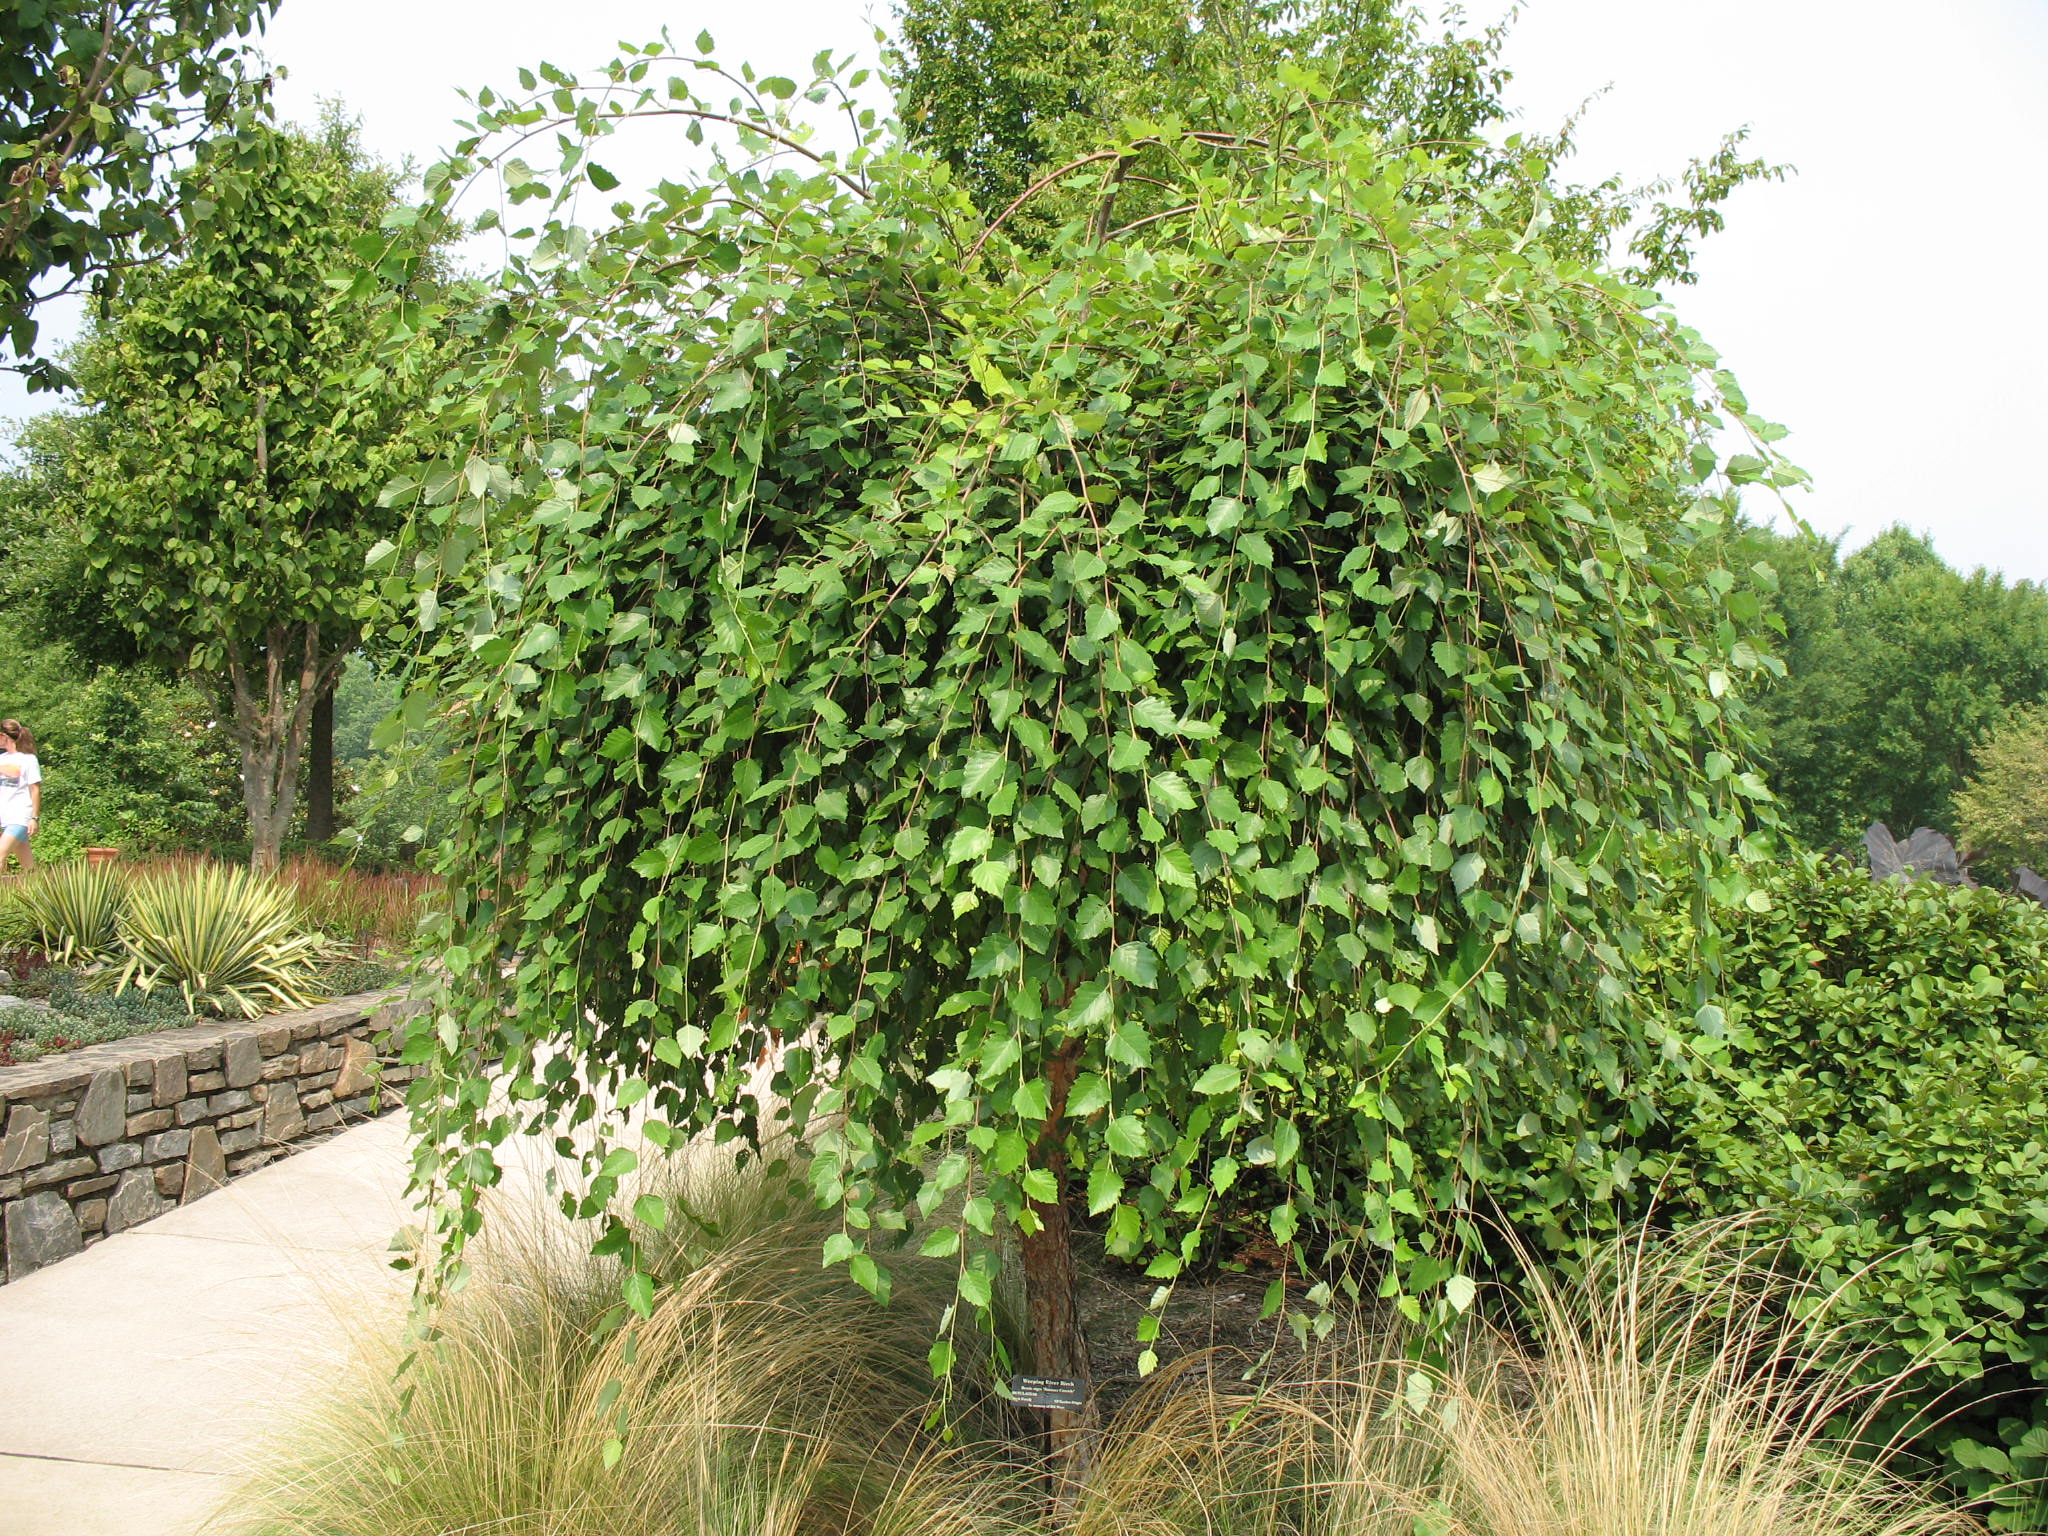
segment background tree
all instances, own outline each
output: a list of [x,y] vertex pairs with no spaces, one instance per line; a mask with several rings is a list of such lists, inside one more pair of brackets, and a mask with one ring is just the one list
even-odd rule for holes
[[[472,1230],[499,1139],[588,1121],[608,1088],[666,1145],[701,1129],[764,1138],[785,1118],[816,1132],[815,1187],[845,1218],[826,1253],[879,1293],[903,1232],[957,1260],[963,1300],[989,1306],[1006,1231],[1018,1236],[1035,1365],[1086,1379],[1074,1304],[1069,1192],[1103,1223],[1110,1251],[1171,1282],[1220,1208],[1249,1209],[1297,1265],[1384,1260],[1413,1317],[1472,1299],[1430,1216],[1463,1211],[1489,1165],[1414,1128],[1570,1120],[1644,1048],[1627,981],[1638,845],[1675,828],[1708,867],[1740,837],[1760,782],[1743,772],[1740,680],[1757,662],[1700,555],[1718,518],[1707,353],[1640,289],[1524,237],[1531,187],[1475,188],[1463,165],[1387,139],[1333,109],[1308,75],[1209,105],[1205,123],[1114,140],[1070,172],[1079,217],[1021,244],[877,128],[852,161],[814,151],[781,100],[830,100],[839,84],[730,76],[741,110],[693,94],[688,61],[632,52],[603,83],[620,116],[553,95],[483,98],[478,131],[603,133],[638,110],[745,124],[735,154],[593,234],[541,217],[483,324],[445,456],[389,488],[419,507],[410,548],[386,552],[387,602],[430,623],[418,715],[440,709],[472,774],[444,860],[454,910],[442,992],[414,1034],[422,1180],[458,1191],[454,1233]],[[610,181],[576,141],[559,181],[513,164],[522,201]],[[579,1212],[597,1215],[635,1158],[599,1132]],[[1125,230],[1104,209],[1142,177],[1185,212]],[[429,173],[446,197],[478,169],[472,158]],[[512,1111],[500,1113],[482,1063],[500,1061]]]
[[204,166],[186,253],[176,264],[133,276],[104,332],[86,354],[80,379],[92,425],[81,430],[76,515],[88,575],[147,656],[219,686],[238,749],[254,864],[272,868],[291,822],[313,713],[356,642],[364,553],[394,523],[374,494],[416,421],[423,390],[420,351],[384,348],[385,309],[404,298],[375,288],[338,288],[329,282],[403,236],[378,229],[393,203],[395,175],[362,159],[347,123],[334,118],[317,138],[267,129],[236,163]]
[[[1696,242],[1723,227],[1722,203],[1741,185],[1785,176],[1790,168],[1740,153],[1748,131],[1740,128],[1680,176],[1629,189],[1616,177],[1591,186],[1568,181],[1560,171],[1575,149],[1570,122],[1553,135],[1506,131],[1508,72],[1500,60],[1510,21],[1476,34],[1459,31],[1455,11],[1434,24],[1409,0],[977,0],[900,0],[898,11],[902,72],[900,109],[910,142],[946,162],[985,217],[995,218],[1043,175],[1100,147],[1126,123],[1200,123],[1221,104],[1274,90],[1289,69],[1313,71],[1335,111],[1460,165],[1476,181],[1512,198],[1494,211],[1546,232],[1548,246],[1587,261],[1606,262],[1617,238],[1627,236],[1628,274],[1648,283],[1691,283]],[[1010,216],[1011,235],[1027,244],[1043,240],[1076,210],[1067,189],[1053,184]],[[1121,184],[1115,206],[1126,224],[1171,207],[1166,186],[1141,174]]]
[[109,612],[102,592],[88,581],[82,543],[71,509],[79,500],[72,476],[81,459],[77,438],[93,426],[92,417],[52,412],[27,422],[15,435],[13,461],[0,471],[0,543],[8,555],[9,601],[0,611],[0,643],[9,657],[7,710],[34,727],[49,784],[37,849],[57,858],[91,844],[131,849],[234,845],[243,822],[236,760],[211,690],[142,659],[132,633]]
[[1955,819],[1966,855],[1974,861],[1980,879],[2007,880],[2016,866],[2027,866],[2039,873],[2048,872],[2048,704],[2019,709],[1979,744],[1975,753],[1977,771],[1954,796]]
[[2048,699],[2048,591],[1979,571],[1965,577],[1947,566],[1924,538],[1895,527],[1843,560],[1835,543],[1762,535],[1763,556],[1777,572],[1774,606],[1784,627],[1783,656],[1788,676],[1760,696],[1757,715],[1770,740],[1765,759],[1789,829],[1816,847],[1855,843],[1869,823],[1882,820],[1900,834],[1922,824],[1958,833],[1953,797],[1977,767],[1977,746],[2017,705]]
[[[908,0],[898,8],[900,44],[907,64],[900,107],[912,142],[949,164],[984,216],[995,217],[1044,173],[1096,147],[1122,123],[1182,113],[1198,98],[1266,90],[1282,61],[1315,69],[1335,96],[1356,102],[1374,123],[1440,144],[1464,144],[1504,114],[1499,92],[1507,77],[1497,60],[1504,29],[1473,37],[1450,32],[1430,42],[1420,12],[1397,0],[1311,5],[1264,0],[1114,0],[1098,5],[1072,0]],[[1049,232],[1063,211],[1057,194],[1020,213],[1014,233]]]
[[[0,10],[0,322],[18,359],[30,356],[36,339],[37,286],[52,270],[66,274],[65,292],[90,277],[105,278],[142,253],[170,245],[175,233],[174,171],[182,152],[225,128],[247,129],[263,91],[245,72],[250,58],[244,41],[273,11],[275,0],[36,0]],[[47,359],[26,363],[32,387],[61,383],[62,373]]]

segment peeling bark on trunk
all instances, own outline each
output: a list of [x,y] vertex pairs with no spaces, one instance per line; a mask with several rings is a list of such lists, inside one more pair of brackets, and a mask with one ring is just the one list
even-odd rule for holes
[[322,655],[318,623],[272,626],[261,644],[229,641],[225,654],[233,701],[232,730],[240,752],[243,794],[251,841],[251,868],[259,872],[275,872],[281,861],[282,844],[296,807],[300,766],[304,758],[314,705],[338,675],[344,652]]
[[1080,1328],[1077,1279],[1066,1200],[1068,1172],[1062,1121],[1078,1062],[1078,1046],[1069,1046],[1048,1061],[1049,1114],[1031,1157],[1032,1164],[1051,1173],[1058,1191],[1054,1201],[1030,1205],[1039,1230],[1023,1235],[1021,1246],[1027,1317],[1034,1372],[1040,1376],[1072,1378],[1081,1383],[1084,1405],[1079,1411],[1049,1410],[1047,1444],[1053,1471],[1052,1497],[1056,1515],[1063,1517],[1073,1507],[1092,1465],[1101,1421],[1092,1395],[1092,1373],[1087,1342]]

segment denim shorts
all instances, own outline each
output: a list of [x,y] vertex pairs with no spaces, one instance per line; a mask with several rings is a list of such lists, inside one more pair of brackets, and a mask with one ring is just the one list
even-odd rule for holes
[[8,824],[0,827],[0,835],[12,837],[25,844],[29,842],[30,836],[28,827],[24,824]]

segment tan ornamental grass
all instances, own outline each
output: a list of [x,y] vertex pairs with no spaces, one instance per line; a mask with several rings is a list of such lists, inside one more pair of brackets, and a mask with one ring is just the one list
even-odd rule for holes
[[[998,1484],[971,1452],[948,1447],[922,1428],[933,1404],[926,1354],[939,1319],[939,1288],[909,1268],[886,1309],[818,1261],[823,1237],[837,1225],[786,1178],[709,1151],[690,1154],[654,1181],[673,1211],[665,1233],[641,1228],[661,1283],[651,1318],[628,1328],[604,1327],[619,1297],[617,1267],[586,1252],[588,1236],[550,1213],[497,1211],[469,1283],[440,1305],[434,1338],[408,1360],[400,1339],[365,1338],[340,1384],[311,1404],[274,1461],[245,1489],[235,1530],[262,1536],[859,1536],[986,1536],[1006,1530]],[[624,1453],[607,1466],[606,1443],[618,1436]]]
[[[951,1266],[905,1260],[885,1308],[818,1263],[822,1241],[837,1225],[788,1174],[697,1149],[655,1176],[673,1214],[665,1231],[640,1230],[661,1280],[652,1319],[626,1331],[600,1326],[617,1298],[618,1271],[586,1252],[587,1233],[552,1215],[496,1212],[470,1282],[441,1305],[435,1338],[406,1365],[400,1340],[372,1338],[247,1488],[235,1530],[249,1536],[1095,1536],[1940,1536],[1982,1529],[1927,1487],[1895,1476],[1872,1433],[1898,1383],[1864,1386],[1827,1324],[1826,1295],[1781,1275],[1729,1228],[1687,1241],[1621,1244],[1578,1280],[1528,1263],[1520,1334],[1476,1320],[1434,1364],[1412,1361],[1410,1342],[1357,1321],[1333,1340],[1277,1362],[1209,1352],[1170,1362],[1109,1423],[1081,1493],[1051,1510],[1048,1473],[974,1400],[986,1362],[971,1361],[942,1441],[925,1356],[947,1304]],[[624,1411],[624,1453],[606,1464]]]
[[1533,1342],[1478,1323],[1435,1365],[1368,1343],[1321,1349],[1285,1379],[1249,1384],[1228,1360],[1188,1360],[1131,1403],[1111,1427],[1074,1529],[1089,1536],[1930,1536],[1983,1530],[1929,1487],[1897,1476],[1875,1428],[1904,1382],[1859,1383],[1858,1360],[1827,1324],[1827,1295],[1780,1275],[1726,1227],[1683,1242],[1617,1244],[1589,1274],[1574,1281],[1529,1262],[1524,1302],[1534,1321]]

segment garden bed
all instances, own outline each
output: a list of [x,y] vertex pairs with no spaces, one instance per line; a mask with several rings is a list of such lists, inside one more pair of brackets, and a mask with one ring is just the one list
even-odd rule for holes
[[195,1021],[0,1068],[0,1257],[8,1281],[55,1262],[112,1233],[138,1224],[397,1102],[392,1090],[412,1073],[379,1053],[378,1040],[416,1005],[385,990],[251,1021]]
[[[22,1065],[75,1049],[217,1022],[188,1012],[178,991],[164,989],[148,992],[97,987],[94,974],[38,963],[29,955],[16,955],[9,968],[0,971],[0,1068]],[[398,967],[378,960],[345,960],[326,967],[318,976],[320,992],[338,998],[380,991],[396,984],[402,974]]]

